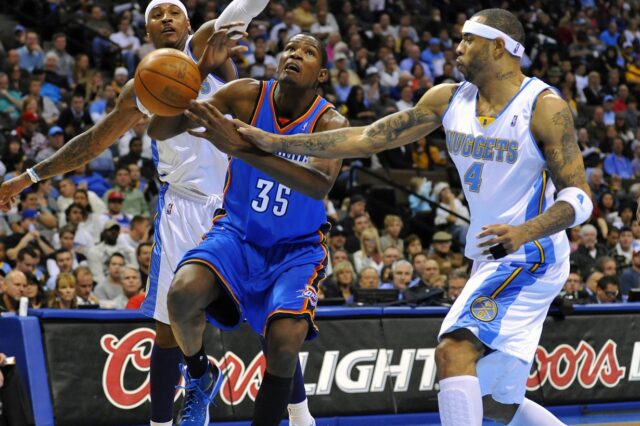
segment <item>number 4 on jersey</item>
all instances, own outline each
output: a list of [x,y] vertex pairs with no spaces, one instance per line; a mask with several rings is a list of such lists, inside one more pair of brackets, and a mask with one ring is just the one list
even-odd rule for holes
[[[251,206],[253,210],[259,213],[265,212],[268,208],[271,197],[270,194],[271,189],[275,186],[275,182],[264,179],[258,179],[256,186],[260,191],[256,199],[251,202]],[[291,193],[291,189],[284,185],[278,184],[277,187],[272,211],[274,215],[280,217],[285,215],[288,207],[288,199],[285,197]]]
[[484,163],[480,162],[473,162],[467,170],[464,175],[464,183],[469,185],[469,190],[473,192],[479,192],[482,180],[482,172]]

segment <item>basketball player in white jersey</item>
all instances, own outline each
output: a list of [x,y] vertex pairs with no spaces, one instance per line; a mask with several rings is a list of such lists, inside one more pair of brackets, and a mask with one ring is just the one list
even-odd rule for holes
[[[234,121],[240,133],[264,150],[324,157],[360,157],[414,142],[443,124],[447,138],[447,148],[459,172],[471,213],[471,226],[467,236],[465,255],[474,260],[473,275],[443,322],[436,354],[440,383],[439,402],[440,416],[443,426],[480,426],[484,417],[506,424],[523,426],[563,424],[541,406],[525,398],[525,386],[549,305],[561,288],[569,273],[569,246],[564,230],[582,223],[590,217],[592,206],[581,155],[575,139],[572,115],[566,103],[545,82],[522,75],[519,64],[523,52],[524,30],[516,17],[503,9],[487,9],[475,14],[462,28],[463,38],[457,48],[457,64],[467,80],[459,85],[443,84],[431,88],[413,108],[381,119],[368,126],[295,136],[272,135]],[[206,118],[208,126],[226,125],[223,121],[194,107],[192,111]]]
[[[209,230],[214,212],[220,205],[228,163],[227,156],[202,139],[184,133],[169,140],[152,144],[153,159],[163,186],[160,193],[154,230],[154,244],[146,299],[142,307],[143,312],[156,320],[156,338],[151,358],[150,376],[151,398],[151,425],[171,425],[176,384],[179,378],[178,365],[181,359],[181,354],[170,328],[166,304],[166,298],[176,265],[187,251],[199,243],[203,234]],[[226,81],[237,79],[235,67],[229,58],[228,35],[243,33],[251,20],[265,8],[269,0],[235,0],[226,8],[218,19],[206,23],[192,35],[186,8],[179,0],[153,0],[145,10],[146,29],[155,48],[174,48],[185,52],[197,62],[203,78],[199,99],[208,99]],[[136,99],[132,79],[124,87],[112,112],[86,132],[74,138],[52,156],[15,178],[2,184],[0,188],[0,208],[8,211],[15,196],[34,182],[63,174],[80,166],[95,158],[149,113]],[[302,389],[297,400],[288,407],[292,424],[304,426],[313,425],[314,421],[308,410],[301,373],[293,386]]]

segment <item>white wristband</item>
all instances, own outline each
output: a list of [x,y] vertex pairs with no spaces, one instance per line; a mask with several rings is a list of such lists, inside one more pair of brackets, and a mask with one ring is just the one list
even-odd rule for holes
[[33,168],[29,168],[25,170],[30,179],[33,183],[37,183],[41,180]]
[[558,195],[555,201],[563,201],[568,203],[573,207],[575,214],[575,219],[571,227],[574,227],[583,223],[590,219],[593,208],[593,204],[590,197],[582,189],[575,187],[568,187],[558,192]]

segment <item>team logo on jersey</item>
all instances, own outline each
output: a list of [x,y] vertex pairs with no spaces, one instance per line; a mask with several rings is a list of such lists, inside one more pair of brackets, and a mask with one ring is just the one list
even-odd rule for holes
[[301,294],[300,298],[306,298],[313,307],[316,307],[318,302],[318,298],[317,293],[314,287],[310,286],[307,286],[305,290],[300,290]]
[[206,95],[210,93],[211,91],[211,85],[207,80],[203,81],[200,90],[200,94],[202,95]]
[[480,321],[485,322],[491,322],[496,318],[498,313],[498,309],[497,305],[493,299],[484,296],[480,296],[475,299],[471,304],[470,311],[473,317]]

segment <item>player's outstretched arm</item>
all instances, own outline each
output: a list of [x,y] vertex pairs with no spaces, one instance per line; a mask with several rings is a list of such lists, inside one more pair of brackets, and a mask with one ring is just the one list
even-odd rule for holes
[[542,150],[553,182],[558,192],[558,197],[555,203],[542,214],[516,227],[501,224],[485,226],[477,238],[482,238],[492,235],[497,236],[480,244],[479,247],[488,247],[501,243],[508,253],[513,253],[524,243],[555,234],[576,225],[576,221],[582,222],[590,215],[592,208],[590,189],[586,181],[585,170],[581,153],[576,140],[573,118],[567,104],[557,95],[547,91],[539,96],[531,123],[531,131],[536,140],[542,144]]
[[[316,199],[323,199],[330,190],[341,168],[341,160],[332,160],[312,158],[307,165],[302,165],[260,150],[249,143],[237,132],[235,125],[225,118],[212,102],[203,103],[194,101],[187,114],[192,121],[205,128],[203,132],[190,130],[190,134],[207,139],[219,149],[234,157],[239,158],[251,165],[267,173],[279,182],[297,191]],[[348,120],[334,110],[328,110],[320,119],[318,123],[318,130],[336,129],[348,126]]]
[[408,144],[413,142],[437,129],[441,124],[441,118],[452,95],[459,86],[452,84],[441,84],[430,89],[413,108],[384,117],[367,126],[347,128],[312,134],[287,135],[287,136],[271,134],[249,126],[239,121],[234,121],[240,132],[247,137],[258,147],[268,152],[283,152],[306,155],[323,158],[357,158],[371,155],[378,152]]
[[[95,158],[103,151],[111,145],[123,134],[137,123],[143,116],[136,107],[133,86],[133,79],[124,86],[114,109],[101,121],[86,131],[67,142],[63,147],[50,157],[34,166],[35,171],[41,180],[66,173],[75,169]],[[25,172],[19,176],[3,183],[0,187],[0,208],[6,210],[10,208],[14,197],[31,185],[31,180]]]

